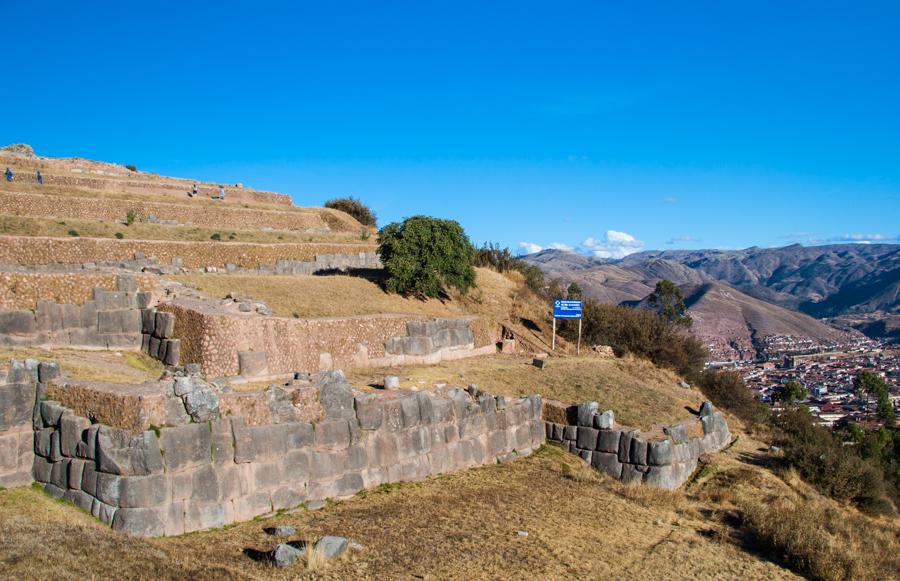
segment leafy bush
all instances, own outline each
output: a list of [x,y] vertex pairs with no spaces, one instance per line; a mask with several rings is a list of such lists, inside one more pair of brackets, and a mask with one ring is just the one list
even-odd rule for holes
[[705,370],[698,376],[694,380],[705,397],[718,407],[722,408],[732,413],[751,426],[764,422],[769,418],[769,409],[765,404],[761,403],[747,386],[739,373],[714,370]]
[[217,241],[221,240],[221,235],[217,232],[215,233],[213,233],[210,237],[211,240]]
[[130,171],[132,172],[136,172],[137,170],[136,166],[134,165],[125,165],[125,168]]
[[451,287],[465,293],[475,285],[475,272],[473,266],[475,251],[464,231],[457,222],[424,216],[415,216],[398,223],[389,224],[380,231],[378,253],[387,272],[386,287],[389,292],[414,295],[421,297],[437,297],[442,295]]
[[68,232],[68,235],[74,237],[78,237],[79,235],[79,234],[76,230],[72,229],[71,228]]
[[120,240],[124,238],[124,234],[121,232],[117,232],[114,234],[115,238],[120,239]]
[[[658,365],[672,369],[686,377],[693,378],[700,373],[707,357],[707,352],[699,341],[668,324],[654,313],[643,310],[604,304],[588,300],[584,303],[583,326],[583,341],[587,344],[601,344],[611,346],[618,355],[629,353],[648,359]],[[569,340],[577,339],[577,321],[561,321],[560,333]]]
[[127,211],[126,216],[125,224],[128,226],[132,225],[137,219],[138,215],[136,210],[132,209]]
[[512,271],[520,272],[523,276],[526,287],[538,295],[543,295],[545,283],[543,271],[539,267],[530,264],[512,255],[508,248],[501,248],[499,244],[486,243],[476,251],[474,262],[476,266],[490,268],[501,273]]
[[345,197],[333,199],[326,201],[325,206],[327,208],[338,210],[348,214],[365,226],[376,226],[376,214],[368,207],[359,200],[353,197]]
[[875,513],[892,512],[892,507],[886,496],[886,489],[882,469],[870,461],[863,459],[854,447],[846,445],[829,430],[814,424],[807,408],[798,407],[785,410],[773,419],[777,432],[774,443],[784,450],[784,459],[799,472],[802,477],[824,494],[841,501],[851,501],[864,511]]

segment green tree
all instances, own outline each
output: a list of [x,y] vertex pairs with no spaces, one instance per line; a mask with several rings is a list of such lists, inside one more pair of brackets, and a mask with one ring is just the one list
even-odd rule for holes
[[581,287],[576,282],[572,282],[568,287],[567,291],[567,295],[569,299],[579,299],[583,298],[583,291]]
[[387,272],[386,288],[390,292],[426,297],[438,297],[446,293],[449,288],[455,288],[464,294],[475,285],[475,271],[473,265],[475,250],[463,229],[457,222],[425,216],[413,216],[400,223],[391,223],[380,230],[378,253]]
[[687,309],[683,297],[681,289],[670,280],[664,279],[657,283],[655,289],[648,299],[648,303],[657,313],[662,318],[672,325],[687,327],[691,326],[693,322],[691,317],[686,314]]
[[874,397],[877,403],[876,414],[879,420],[886,426],[892,428],[896,425],[896,421],[890,396],[890,391],[884,379],[879,375],[872,372],[864,371],[858,374],[854,380],[854,392],[861,400],[864,396],[868,408],[869,397]]
[[808,395],[808,390],[799,381],[791,380],[786,383],[776,387],[773,394],[773,399],[781,402],[789,406],[799,400],[805,399]]

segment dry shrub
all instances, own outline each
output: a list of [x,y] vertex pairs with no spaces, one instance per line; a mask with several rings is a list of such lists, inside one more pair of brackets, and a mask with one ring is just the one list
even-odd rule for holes
[[644,507],[651,508],[662,508],[677,511],[684,509],[686,504],[686,499],[683,492],[677,490],[671,491],[647,485],[639,484],[624,484],[619,481],[615,481],[613,485],[619,495],[636,503]]
[[795,502],[782,497],[774,502],[746,501],[742,504],[743,524],[760,546],[768,552],[770,557],[782,562],[799,573],[814,579],[831,580],[886,579],[900,576],[900,544],[896,527],[812,500]]

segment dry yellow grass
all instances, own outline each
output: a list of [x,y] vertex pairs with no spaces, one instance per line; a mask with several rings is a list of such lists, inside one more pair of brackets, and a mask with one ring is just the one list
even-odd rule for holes
[[[681,493],[629,497],[630,492],[593,472],[574,479],[571,474],[584,470],[578,459],[548,446],[534,456],[510,464],[489,466],[423,481],[384,487],[311,513],[303,512],[170,539],[138,540],[117,535],[73,507],[65,506],[30,488],[0,492],[0,565],[4,578],[227,579],[589,579],[610,578],[649,579],[796,579],[790,572],[751,553],[744,552],[728,540],[721,523],[708,519]],[[267,551],[280,542],[262,532],[264,527],[285,524],[297,528],[297,540],[338,533],[362,544],[364,549],[318,570],[307,570],[301,564],[290,570],[278,570],[244,556],[244,549]]]
[[191,226],[177,226],[136,222],[127,227],[124,223],[71,219],[58,220],[12,216],[0,216],[0,235],[70,237],[69,231],[75,231],[81,237],[115,238],[117,233],[122,234],[123,239],[136,240],[210,241],[216,233],[223,244],[230,241],[274,244],[279,243],[319,243],[326,242],[359,245],[359,249],[353,251],[374,251],[373,240],[362,241],[359,232],[338,232],[309,234],[293,231],[273,231],[203,228]]
[[33,358],[46,361],[51,360],[59,363],[63,373],[71,379],[121,384],[139,383],[158,378],[164,370],[162,363],[141,352],[124,352],[59,349],[48,350],[36,348],[0,348],[0,360]]
[[358,385],[378,384],[386,374],[398,374],[403,388],[425,388],[440,382],[455,385],[477,384],[484,391],[497,395],[518,395],[536,393],[548,398],[570,403],[597,401],[602,410],[613,409],[620,423],[647,430],[658,424],[667,424],[691,417],[686,408],[698,409],[703,399],[699,392],[678,387],[679,378],[670,371],[661,369],[646,361],[630,357],[620,359],[591,356],[550,358],[544,371],[531,365],[532,358],[499,356],[494,356],[453,361],[431,366],[350,371],[347,376]]

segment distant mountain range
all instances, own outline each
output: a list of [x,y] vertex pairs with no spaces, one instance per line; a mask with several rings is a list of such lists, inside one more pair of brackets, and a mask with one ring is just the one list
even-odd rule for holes
[[[697,334],[745,346],[750,337],[769,335],[804,336],[825,341],[836,337],[835,329],[813,318],[847,317],[846,327],[854,327],[876,336],[881,328],[891,330],[893,326],[877,324],[882,320],[895,320],[900,313],[900,244],[847,244],[808,247],[796,245],[779,248],[751,248],[743,250],[650,251],[633,254],[621,260],[600,259],[565,251],[547,250],[524,257],[527,262],[539,266],[548,277],[579,283],[587,297],[613,304],[638,304],[650,294],[658,280],[670,279],[682,288],[690,310],[696,321],[695,330]],[[854,324],[862,316],[866,324]]]

